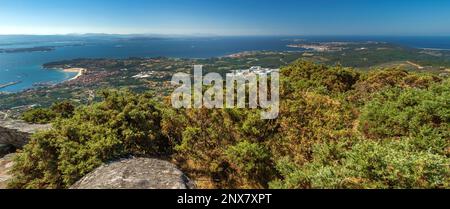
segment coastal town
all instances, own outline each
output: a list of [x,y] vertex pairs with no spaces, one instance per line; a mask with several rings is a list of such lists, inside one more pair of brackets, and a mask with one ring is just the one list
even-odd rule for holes
[[273,72],[279,72],[279,69],[262,68],[261,66],[253,66],[248,69],[234,70],[232,72],[233,75],[244,75],[244,76],[249,74],[262,75],[267,75]]
[[[365,45],[379,45],[386,44],[388,43],[380,42],[369,41],[365,42],[310,42],[302,41],[305,43],[297,44],[298,43],[286,45],[288,46],[287,47],[293,48],[297,48],[315,51],[316,52],[338,52],[342,51],[346,49],[351,49],[359,51],[367,50],[368,49]],[[355,47],[355,46],[359,46],[360,47]]]
[[[288,46],[297,49],[293,51],[246,51],[215,58],[203,59],[187,59],[159,57],[154,58],[102,59],[85,59],[65,60],[43,64],[44,70],[57,70],[77,74],[61,83],[35,83],[33,87],[14,94],[5,92],[1,93],[1,87],[16,85],[19,81],[0,84],[0,111],[8,112],[8,117],[19,117],[21,112],[36,106],[43,107],[49,106],[56,101],[60,101],[68,99],[76,103],[85,104],[95,101],[95,92],[102,89],[111,88],[126,88],[136,92],[151,91],[156,97],[161,99],[169,95],[174,88],[170,83],[172,75],[178,72],[190,73],[195,65],[203,65],[204,73],[216,72],[224,76],[228,73],[241,74],[253,73],[258,74],[270,73],[298,59],[331,65],[341,65],[364,70],[371,69],[396,67],[411,71],[435,73],[441,76],[448,76],[450,72],[450,54],[446,51],[435,51],[428,49],[411,49],[380,42],[306,42],[302,40],[292,40],[293,44]],[[379,56],[388,52],[393,56]],[[399,60],[393,57],[402,57]]]
[[193,65],[204,65],[204,73],[217,72],[223,75],[229,73],[242,74],[253,73],[257,74],[270,73],[274,71],[278,71],[278,67],[296,60],[301,54],[301,52],[266,52],[262,51],[240,56],[225,56],[221,58],[201,59],[190,59],[168,58],[161,57],[157,58],[104,59],[82,59],[70,60],[47,63],[42,66],[46,70],[56,70],[67,72],[77,73],[76,75],[61,83],[53,83],[36,85],[32,88],[16,93],[6,93],[0,96],[0,109],[3,113],[0,117],[19,118],[22,112],[35,107],[47,107],[56,101],[69,100],[78,104],[87,104],[96,100],[95,93],[99,90],[109,88],[126,88],[136,92],[141,92],[148,91],[153,92],[156,98],[162,99],[171,93],[175,87],[170,82],[173,74],[177,72],[190,73],[193,69]]

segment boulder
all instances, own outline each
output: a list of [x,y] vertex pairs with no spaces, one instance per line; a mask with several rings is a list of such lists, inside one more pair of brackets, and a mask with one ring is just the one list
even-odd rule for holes
[[81,179],[70,188],[73,189],[190,189],[195,187],[193,183],[173,164],[169,162],[157,159],[143,158],[132,158],[106,164],[96,169]]
[[34,133],[38,131],[47,130],[51,128],[51,125],[47,124],[43,125],[39,124],[29,124],[23,121],[17,120],[0,120],[0,144],[11,145],[17,148],[21,148],[28,143],[30,136]]

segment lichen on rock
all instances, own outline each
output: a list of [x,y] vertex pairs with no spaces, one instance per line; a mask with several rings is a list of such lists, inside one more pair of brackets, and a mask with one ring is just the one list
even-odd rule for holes
[[192,181],[188,178],[173,164],[169,162],[157,159],[143,158],[134,158],[130,159],[126,159],[106,164],[96,169],[71,186],[71,189],[191,189],[195,187]]

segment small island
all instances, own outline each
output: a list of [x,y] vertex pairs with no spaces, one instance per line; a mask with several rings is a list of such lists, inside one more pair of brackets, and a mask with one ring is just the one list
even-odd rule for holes
[[39,46],[39,47],[21,48],[6,48],[0,49],[0,53],[15,53],[32,52],[47,52],[52,51],[56,48],[55,47],[49,46]]

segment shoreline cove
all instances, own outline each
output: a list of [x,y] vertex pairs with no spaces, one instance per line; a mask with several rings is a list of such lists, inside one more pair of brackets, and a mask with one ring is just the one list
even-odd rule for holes
[[68,68],[66,69],[62,69],[63,72],[68,72],[75,73],[75,72],[78,74],[73,77],[65,81],[62,82],[65,82],[72,81],[77,79],[83,75],[86,71],[86,69],[84,68]]
[[[101,39],[93,41],[80,37],[78,41],[86,44],[73,47],[59,47],[55,50],[44,53],[40,52],[0,54],[0,85],[21,80],[21,83],[3,88],[2,91],[13,93],[17,93],[36,88],[33,84],[61,83],[72,81],[86,75],[86,72],[72,71],[67,72],[62,69],[55,69],[42,67],[46,64],[65,60],[102,58],[107,59],[126,59],[132,57],[140,57],[144,58],[161,57],[195,59],[222,58],[239,58],[255,52],[265,51],[280,52],[295,52],[301,49],[286,47],[291,44],[298,44],[340,42],[374,42],[387,43],[424,51],[424,53],[450,53],[450,43],[448,38],[436,37],[425,38],[421,37],[374,37],[368,36],[358,37],[332,36],[328,37],[314,36],[305,36],[293,37],[276,36],[272,37],[243,37],[210,39],[206,38],[178,39],[169,39],[164,41],[144,40],[135,40],[131,42],[120,42],[120,39],[114,39],[110,42],[104,43]],[[37,41],[28,37],[19,37],[18,41]],[[54,46],[54,42],[46,40],[41,44],[45,46]],[[19,45],[15,42],[8,42],[11,46]],[[69,38],[61,36],[61,41]],[[300,51],[311,51],[302,49]],[[46,72],[42,73],[43,68]]]
[[[84,68],[53,68],[53,70],[57,70],[62,72],[71,73],[77,73],[76,75],[69,79],[67,79],[61,82],[62,83],[75,80],[82,76],[87,70]],[[52,70],[51,68],[50,70]]]

